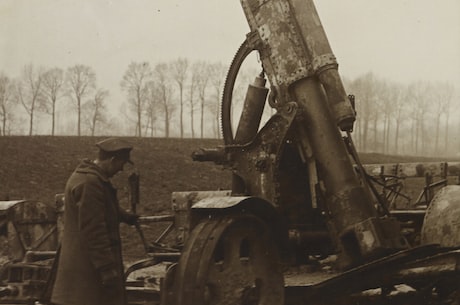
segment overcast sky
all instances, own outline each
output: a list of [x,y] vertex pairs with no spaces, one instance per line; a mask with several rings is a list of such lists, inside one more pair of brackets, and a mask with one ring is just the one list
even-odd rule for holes
[[[116,95],[122,75],[131,61],[148,61],[154,63],[184,57],[201,60],[218,61],[229,64],[236,50],[249,30],[239,0],[42,0],[0,0],[0,70],[12,77],[17,77],[25,64],[32,63],[37,66],[66,68],[76,64],[84,64],[93,67],[98,79],[98,86],[108,89]],[[333,50],[338,60],[341,74],[352,78],[370,71],[381,77],[403,82],[416,80],[449,81],[460,88],[460,0],[316,0],[316,6]]]

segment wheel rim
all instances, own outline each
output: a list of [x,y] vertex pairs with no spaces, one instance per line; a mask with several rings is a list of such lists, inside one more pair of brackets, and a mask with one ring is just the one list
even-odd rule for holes
[[273,305],[284,304],[284,283],[282,274],[279,269],[276,249],[272,243],[265,225],[257,217],[239,216],[237,217],[227,217],[217,220],[209,220],[197,226],[192,233],[179,263],[176,281],[176,305],[206,304],[213,305]]

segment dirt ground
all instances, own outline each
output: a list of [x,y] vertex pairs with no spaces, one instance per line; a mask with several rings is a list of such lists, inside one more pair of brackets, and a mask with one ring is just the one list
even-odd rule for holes
[[[151,215],[168,214],[170,210],[171,193],[175,191],[189,191],[227,189],[230,187],[230,173],[211,163],[194,162],[191,157],[193,151],[203,147],[212,148],[222,144],[217,140],[198,140],[151,138],[125,138],[135,146],[131,155],[135,165],[126,167],[124,172],[116,176],[112,181],[118,190],[118,195],[121,205],[128,210],[128,191],[127,176],[133,171],[140,173],[140,183],[141,203],[138,207],[138,213],[142,215]],[[82,137],[57,137],[36,136],[32,137],[0,137],[0,200],[26,199],[37,200],[54,205],[55,194],[62,193],[67,179],[80,161],[85,158],[93,159],[96,155],[97,149],[95,143],[104,138]],[[123,225],[121,229],[125,255],[130,259],[135,259],[142,256],[144,252],[141,241],[137,232],[134,228]],[[163,229],[160,225],[158,228],[144,228],[148,237],[153,238]]]
[[[125,172],[114,178],[113,182],[118,189],[118,195],[122,206],[128,210],[128,197],[127,178],[130,172],[137,171],[140,175],[141,204],[138,208],[138,213],[142,215],[161,215],[170,213],[171,193],[177,191],[188,191],[230,189],[231,177],[230,172],[217,165],[210,163],[194,162],[191,157],[192,152],[202,147],[213,148],[223,144],[220,140],[145,138],[126,138],[135,147],[132,153],[132,159],[135,163],[134,167],[126,168]],[[82,158],[95,158],[97,150],[94,144],[103,138],[93,137],[62,137],[34,136],[32,137],[0,137],[0,200],[26,199],[37,200],[50,204],[54,203],[55,194],[62,193],[67,179]],[[130,260],[134,260],[143,256],[144,250],[138,233],[134,228],[122,225],[122,236],[125,256]],[[406,162],[411,158],[384,156],[377,154],[361,154],[363,163]],[[154,240],[163,229],[164,225],[143,227],[148,239]]]

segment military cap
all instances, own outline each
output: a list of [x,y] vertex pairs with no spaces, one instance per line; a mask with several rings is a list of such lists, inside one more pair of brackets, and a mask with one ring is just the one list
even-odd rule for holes
[[133,164],[133,163],[130,159],[130,152],[133,148],[128,142],[122,139],[116,138],[108,138],[96,143],[96,145],[99,149],[108,153],[112,153],[116,155],[118,155],[126,159],[129,163]]

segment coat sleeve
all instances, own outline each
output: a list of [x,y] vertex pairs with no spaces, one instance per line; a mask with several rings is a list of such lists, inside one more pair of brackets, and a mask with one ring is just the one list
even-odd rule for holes
[[121,222],[122,222],[129,225],[135,225],[139,217],[138,215],[131,213],[128,212],[120,207],[119,210],[120,223]]
[[87,180],[87,181],[79,186],[74,190],[79,194],[77,203],[78,209],[78,225],[80,233],[81,244],[87,252],[90,260],[94,267],[100,271],[106,269],[111,268],[116,265],[116,259],[111,248],[111,243],[106,216],[108,207],[103,189],[97,178]]

